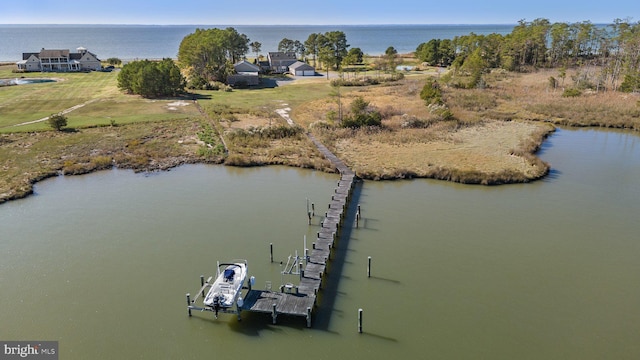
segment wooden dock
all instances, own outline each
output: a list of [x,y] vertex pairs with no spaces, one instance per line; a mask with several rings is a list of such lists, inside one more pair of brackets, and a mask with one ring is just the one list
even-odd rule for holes
[[[349,168],[312,135],[308,134],[321,153],[334,165],[341,175],[322,221],[320,229],[317,233],[317,237],[307,255],[304,267],[300,269],[300,280],[297,286],[290,284],[281,286],[279,291],[249,289],[243,300],[242,306],[237,308],[238,319],[242,311],[246,311],[271,314],[275,325],[278,314],[306,317],[307,327],[311,327],[311,318],[327,267],[327,262],[331,259],[331,255],[347,213],[348,207],[357,178],[354,172]],[[191,304],[187,293],[187,300],[189,309],[202,309]]]

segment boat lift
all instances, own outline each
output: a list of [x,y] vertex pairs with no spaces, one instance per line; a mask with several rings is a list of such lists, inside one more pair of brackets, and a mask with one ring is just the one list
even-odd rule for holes
[[[205,282],[204,275],[200,276],[201,287],[194,298],[191,299],[190,293],[186,293],[188,313],[192,317],[192,310],[205,311],[209,311],[214,313],[217,320],[219,313],[237,314],[239,322],[241,319],[241,313],[244,303],[241,290],[236,293],[233,301],[236,305],[230,308],[216,308],[204,305],[204,299],[216,278],[220,275],[220,263],[218,263],[215,279],[212,275]],[[251,276],[248,281],[248,285],[241,288],[251,291],[251,288],[255,282],[255,278]],[[197,305],[197,301],[202,296],[202,306]],[[225,266],[229,264],[221,264]]]

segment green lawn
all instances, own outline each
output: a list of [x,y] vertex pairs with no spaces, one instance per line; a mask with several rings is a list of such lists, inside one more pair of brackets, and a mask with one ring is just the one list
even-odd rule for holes
[[191,103],[187,106],[172,106],[178,99],[151,100],[124,94],[117,87],[117,72],[63,73],[26,73],[18,74],[10,72],[13,66],[0,66],[0,78],[30,77],[35,78],[54,78],[60,80],[54,83],[47,83],[0,87],[0,132],[33,131],[50,129],[46,122],[19,126],[15,125],[40,119],[81,104],[90,103],[67,114],[69,127],[81,127],[101,125],[107,125],[112,123],[121,124],[136,122],[166,120],[201,116],[195,106]]
[[292,108],[302,103],[320,98],[326,97],[331,91],[331,87],[327,80],[314,78],[313,80],[297,80],[285,85],[270,88],[248,89],[235,89],[231,92],[217,91],[197,91],[195,92],[203,97],[200,101],[204,106],[209,107],[223,106],[234,110],[234,112],[242,112],[249,113],[261,110],[265,108],[279,107],[283,102]]

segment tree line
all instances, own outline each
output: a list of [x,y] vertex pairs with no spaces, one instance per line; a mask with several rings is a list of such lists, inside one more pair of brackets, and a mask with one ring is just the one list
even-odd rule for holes
[[458,74],[466,79],[465,86],[472,87],[482,85],[482,74],[493,68],[502,68],[510,71],[523,72],[538,68],[560,68],[559,76],[563,79],[564,69],[575,67],[580,70],[575,81],[585,87],[591,87],[597,90],[604,88],[627,91],[636,91],[640,89],[640,23],[632,23],[628,20],[617,19],[611,24],[604,26],[594,24],[588,21],[573,23],[551,23],[546,19],[541,18],[528,22],[524,20],[519,21],[510,34],[504,35],[497,34],[479,35],[472,33],[452,39],[433,39],[418,46],[416,52],[416,58],[431,65],[452,67],[454,77]]

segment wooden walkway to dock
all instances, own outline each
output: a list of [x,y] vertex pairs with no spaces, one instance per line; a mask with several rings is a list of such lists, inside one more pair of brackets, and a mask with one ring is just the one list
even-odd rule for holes
[[[238,314],[239,320],[241,311],[265,313],[271,313],[274,325],[279,314],[306,317],[307,327],[311,327],[311,318],[327,267],[327,262],[331,257],[331,253],[345,220],[348,207],[357,178],[354,172],[312,135],[307,134],[322,154],[334,165],[341,175],[321,224],[321,228],[317,233],[317,237],[307,255],[304,268],[300,270],[300,280],[297,286],[291,284],[283,285],[278,291],[249,289],[243,300],[243,304],[234,313]],[[203,308],[193,305],[187,293],[188,309],[203,310]]]
[[299,283],[294,293],[279,292],[259,290],[250,290],[244,300],[243,310],[267,313],[271,313],[275,324],[277,315],[282,314],[307,317],[307,326],[311,327],[311,314],[315,305],[317,296],[322,286],[322,281],[327,269],[327,262],[331,257],[331,253],[343,224],[354,187],[356,179],[355,173],[313,136],[308,134],[321,153],[337,168],[341,175],[321,224],[321,228],[317,233],[317,237],[308,253],[308,260],[301,274]]

